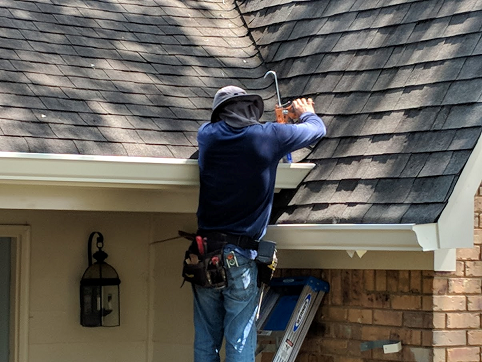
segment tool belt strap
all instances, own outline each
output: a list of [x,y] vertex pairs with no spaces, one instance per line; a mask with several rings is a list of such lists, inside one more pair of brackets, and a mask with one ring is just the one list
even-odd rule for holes
[[259,243],[257,240],[245,235],[237,235],[229,234],[218,232],[206,231],[198,230],[197,234],[203,237],[206,237],[209,245],[210,242],[217,243],[232,244],[240,247],[246,249],[258,250]]

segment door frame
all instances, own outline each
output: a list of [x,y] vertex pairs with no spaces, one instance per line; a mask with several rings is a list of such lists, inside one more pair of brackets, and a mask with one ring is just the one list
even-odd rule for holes
[[10,329],[11,361],[16,362],[28,362],[28,338],[29,316],[29,301],[30,279],[30,226],[26,225],[0,225],[0,236],[10,238],[12,243],[11,248],[12,258],[11,273],[11,322]]

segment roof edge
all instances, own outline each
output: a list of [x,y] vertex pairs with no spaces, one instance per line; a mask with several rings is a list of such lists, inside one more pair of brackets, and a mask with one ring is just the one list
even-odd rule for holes
[[[0,152],[0,181],[7,183],[11,182],[41,185],[57,185],[102,187],[149,188],[156,189],[174,187],[199,186],[198,161],[194,159],[186,159],[139,157],[86,155],[82,155]],[[294,163],[286,164],[280,163],[277,172],[276,189],[295,189],[315,165],[310,163]]]
[[460,175],[460,176],[438,221],[438,225],[440,237],[440,247],[449,249],[452,248],[469,248],[473,247],[473,230],[474,226],[473,222],[474,204],[474,200],[476,192],[482,181],[482,141],[482,136],[479,139]]
[[456,258],[455,245],[451,248],[444,248],[440,247],[439,225],[435,223],[429,224],[317,224],[269,225],[265,238],[277,241],[277,249],[295,252],[308,251],[346,251],[351,258],[356,253],[360,259],[369,251],[414,252],[432,252],[433,258],[433,271],[454,271],[456,266]]
[[276,240],[279,249],[318,250],[335,250],[358,251],[376,250],[387,251],[426,251],[439,249],[438,232],[436,224],[417,225],[413,224],[289,224],[269,225],[266,238]]

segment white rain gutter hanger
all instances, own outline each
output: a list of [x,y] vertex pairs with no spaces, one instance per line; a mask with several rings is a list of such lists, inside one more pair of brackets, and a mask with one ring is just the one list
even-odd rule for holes
[[[17,183],[41,185],[59,185],[122,188],[138,188],[157,189],[177,187],[199,187],[198,162],[194,159],[185,159],[115,156],[47,154],[0,152],[0,182],[7,183]],[[276,189],[294,189],[315,165],[311,163],[280,163],[278,167]]]

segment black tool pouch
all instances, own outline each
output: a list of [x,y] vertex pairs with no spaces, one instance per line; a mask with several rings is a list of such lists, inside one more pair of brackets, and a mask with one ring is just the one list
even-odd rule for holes
[[227,284],[226,272],[223,266],[223,255],[222,250],[215,251],[202,256],[197,255],[192,253],[190,250],[186,251],[182,273],[184,280],[196,285],[207,288],[224,288]]
[[258,288],[263,284],[269,284],[272,278],[277,265],[276,247],[276,243],[272,241],[260,240],[258,248],[258,254],[255,260],[257,264],[258,268]]

